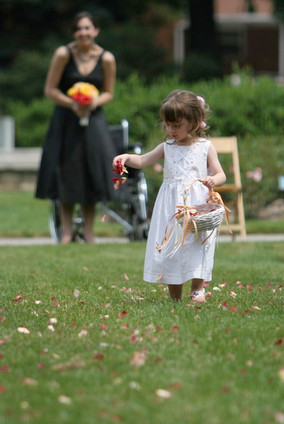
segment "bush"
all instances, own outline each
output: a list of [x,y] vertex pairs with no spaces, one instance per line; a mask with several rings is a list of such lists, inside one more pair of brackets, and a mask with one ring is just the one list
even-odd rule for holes
[[[206,98],[212,111],[210,122],[210,136],[224,136],[237,135],[238,141],[242,178],[244,191],[246,216],[255,217],[259,208],[272,201],[278,197],[278,178],[284,167],[283,159],[284,131],[284,89],[269,78],[263,77],[256,79],[252,78],[248,72],[242,72],[236,79],[239,85],[233,85],[229,76],[223,80],[201,81],[194,84],[181,83],[177,77],[158,79],[150,85],[134,74],[125,81],[117,81],[114,101],[105,107],[106,116],[109,124],[118,123],[123,117],[130,122],[130,141],[142,141],[145,150],[149,150],[163,140],[163,136],[159,127],[159,109],[161,100],[171,91],[177,88],[189,89]],[[46,99],[37,99],[27,104],[20,101],[7,101],[8,112],[16,118],[16,128],[17,146],[41,146],[43,142],[52,110],[52,104]],[[159,185],[161,181],[161,174],[157,174],[152,168],[145,171],[149,180],[150,206],[152,205]],[[259,183],[246,177],[248,171],[252,171],[258,167],[262,168],[262,179]]]
[[149,81],[151,81],[154,75],[159,75],[164,71],[166,60],[166,54],[164,49],[153,44],[153,40],[155,37],[155,31],[148,27],[146,31],[144,25],[135,23],[124,23],[117,26],[111,26],[111,28],[105,28],[99,36],[99,42],[105,49],[109,50],[115,55],[117,63],[117,74],[118,78],[126,80],[133,72],[138,72],[141,77],[145,78]]
[[[239,137],[239,151],[241,174],[243,189],[246,217],[250,218],[257,217],[260,209],[279,197],[278,184],[278,177],[284,169],[284,135],[276,136],[248,136],[243,138]],[[258,181],[256,172],[259,168],[260,178]]]
[[219,78],[222,74],[222,70],[220,61],[214,56],[209,54],[192,53],[187,56],[182,67],[181,76],[182,74],[182,79],[186,82],[194,82],[199,81],[204,79],[208,79]]
[[32,52],[22,51],[9,69],[3,70],[0,71],[0,84],[1,88],[0,107],[0,111],[7,114],[7,100],[20,100],[24,102],[30,102],[33,98],[41,97],[43,94],[46,75],[50,60],[50,56],[45,54],[40,54],[36,52]]
[[28,105],[21,101],[12,101],[8,102],[7,109],[8,113],[14,116],[16,121],[16,147],[38,147],[42,146],[49,121],[53,109],[53,105],[51,101],[45,98],[41,98],[39,99],[35,99],[30,103]]

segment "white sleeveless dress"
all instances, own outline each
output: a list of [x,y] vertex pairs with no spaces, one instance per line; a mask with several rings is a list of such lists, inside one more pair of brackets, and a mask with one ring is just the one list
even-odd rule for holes
[[[203,245],[202,243],[209,235],[211,231],[199,232],[197,242],[194,233],[187,234],[184,246],[179,248],[173,256],[169,253],[174,251],[175,243],[175,237],[173,237],[160,252],[157,248],[157,244],[160,245],[164,237],[166,228],[177,209],[176,205],[184,204],[184,190],[194,179],[203,178],[208,175],[207,164],[208,151],[211,141],[201,138],[195,144],[188,146],[177,145],[173,140],[164,143],[164,179],[157,196],[153,211],[146,249],[144,269],[144,280],[151,283],[181,284],[196,277],[211,282],[216,240],[216,230]],[[208,188],[199,182],[195,182],[188,189],[186,205],[197,205],[205,203],[208,197]]]

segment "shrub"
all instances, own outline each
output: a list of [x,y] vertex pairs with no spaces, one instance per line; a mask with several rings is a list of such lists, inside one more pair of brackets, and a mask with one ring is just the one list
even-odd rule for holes
[[14,100],[20,100],[26,102],[30,102],[33,98],[41,97],[43,94],[45,79],[50,59],[49,55],[33,52],[22,51],[9,69],[3,70],[0,71],[0,84],[1,88],[0,107],[0,111],[7,112],[7,102],[9,99]]
[[51,101],[45,98],[41,98],[39,99],[35,99],[27,105],[21,101],[10,101],[7,105],[7,111],[16,118],[16,147],[37,147],[42,146],[49,121],[53,109],[53,105]]
[[208,79],[219,78],[222,74],[222,70],[220,62],[217,58],[209,54],[192,53],[187,56],[182,67],[181,73],[182,79],[186,82],[192,82],[199,81],[204,79]]
[[[206,98],[212,111],[211,118],[208,122],[210,126],[210,136],[224,136],[237,135],[238,141],[242,178],[244,191],[246,216],[256,216],[258,209],[278,197],[277,180],[284,167],[283,159],[284,131],[284,89],[269,78],[265,77],[255,79],[247,72],[243,72],[237,77],[239,85],[233,85],[229,77],[222,80],[200,81],[193,84],[181,83],[177,77],[167,78],[160,78],[149,85],[145,81],[134,74],[125,81],[118,80],[116,85],[115,100],[105,107],[107,119],[110,124],[118,123],[123,117],[130,122],[130,140],[142,142],[145,150],[149,150],[163,140],[163,136],[159,127],[159,109],[161,100],[171,91],[177,88],[189,89]],[[7,109],[16,119],[16,140],[17,146],[41,146],[43,142],[53,106],[49,100],[41,98],[27,104],[21,101],[7,100]],[[150,206],[153,203],[157,188],[161,181],[161,175],[154,172],[152,168],[145,171],[149,180]],[[259,182],[246,178],[247,173],[258,167],[262,168],[263,179]]]

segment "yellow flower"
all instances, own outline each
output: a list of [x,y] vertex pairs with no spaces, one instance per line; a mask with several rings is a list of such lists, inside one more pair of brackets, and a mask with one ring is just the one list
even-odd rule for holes
[[99,90],[93,85],[89,83],[85,82],[77,82],[67,91],[67,95],[71,97],[72,97],[78,93],[79,93],[86,96],[90,96],[93,98],[97,97],[99,94]]

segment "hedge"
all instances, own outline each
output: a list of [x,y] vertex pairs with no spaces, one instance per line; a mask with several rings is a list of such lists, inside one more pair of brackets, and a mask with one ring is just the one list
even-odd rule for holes
[[[242,179],[244,189],[246,216],[255,217],[259,209],[279,196],[277,179],[284,169],[284,156],[283,152],[284,140],[284,88],[268,77],[253,78],[247,71],[221,80],[201,81],[193,84],[183,83],[176,77],[158,79],[151,84],[147,84],[135,74],[131,75],[126,82],[117,81],[116,87],[115,100],[104,108],[109,124],[118,123],[123,118],[128,119],[130,126],[130,139],[142,141],[145,150],[152,148],[163,139],[159,124],[159,107],[162,99],[171,91],[177,88],[189,89],[206,98],[211,110],[209,135],[214,136],[225,136],[236,135],[238,139]],[[49,100],[44,98],[37,98],[27,104],[21,101],[13,100],[7,100],[6,104],[8,112],[16,118],[16,145],[20,147],[33,147],[42,145],[53,106]],[[152,205],[161,176],[151,170],[147,170],[150,193],[150,206]],[[262,180],[256,181],[247,174],[257,168],[262,168]]]

